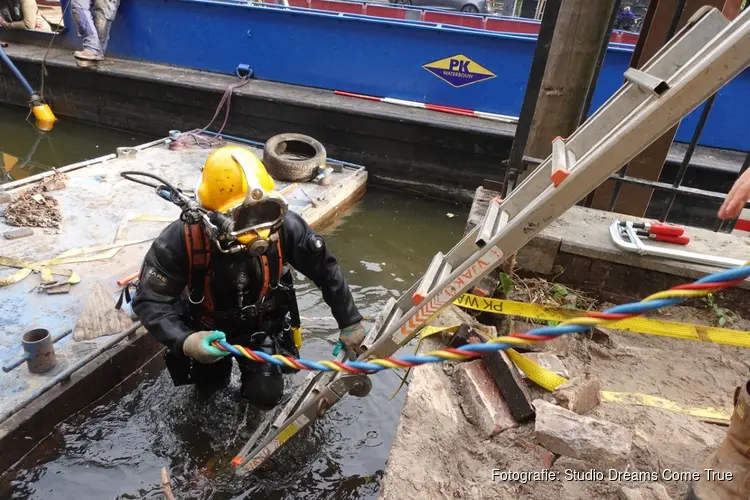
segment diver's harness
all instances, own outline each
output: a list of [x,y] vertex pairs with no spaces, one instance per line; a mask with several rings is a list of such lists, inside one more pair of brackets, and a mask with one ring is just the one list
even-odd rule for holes
[[[285,270],[278,231],[288,208],[282,198],[270,198],[260,190],[251,189],[242,205],[246,206],[269,201],[281,204],[281,214],[276,220],[234,231],[234,218],[216,211],[210,211],[201,207],[198,202],[173,185],[158,176],[146,172],[134,171],[121,172],[123,178],[154,188],[160,197],[177,205],[181,209],[180,220],[184,223],[185,239],[189,263],[189,276],[186,296],[191,317],[211,328],[216,321],[229,320],[245,321],[257,317],[261,325],[263,317],[286,305],[289,310],[290,322],[282,318],[284,342],[291,350],[290,354],[297,357],[301,341],[299,330],[301,323],[293,282],[283,280]],[[211,257],[210,249],[212,244],[223,254],[232,254],[244,251],[260,258],[263,277],[263,285],[257,301],[252,304],[245,304],[245,294],[249,279],[243,272],[234,278],[238,300],[236,309],[215,311],[212,295],[211,276],[209,269]],[[240,243],[238,239],[249,232],[270,229],[270,234],[260,246],[254,241],[248,245]],[[123,291],[124,300],[130,301],[130,294],[127,284]],[[156,184],[140,179],[135,176],[153,178],[161,184]],[[282,295],[286,295],[286,304],[282,304]],[[261,335],[267,332],[256,332]]]

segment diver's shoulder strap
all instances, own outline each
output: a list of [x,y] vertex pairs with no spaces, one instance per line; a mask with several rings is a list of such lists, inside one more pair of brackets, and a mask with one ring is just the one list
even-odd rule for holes
[[200,301],[202,312],[209,312],[214,310],[211,281],[212,275],[210,268],[211,253],[210,248],[210,242],[202,227],[198,224],[184,224],[186,250],[187,252],[189,272],[188,276],[187,293],[192,304]]
[[261,266],[263,277],[263,285],[259,294],[259,299],[262,299],[268,293],[269,289],[275,289],[278,285],[283,274],[283,257],[280,240],[281,239],[277,239],[275,252],[268,252],[261,257]]

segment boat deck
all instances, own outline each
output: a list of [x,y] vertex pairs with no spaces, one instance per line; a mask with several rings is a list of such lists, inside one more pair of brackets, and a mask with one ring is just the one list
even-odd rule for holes
[[[119,148],[118,153],[59,169],[66,174],[66,188],[45,193],[58,200],[62,221],[59,229],[34,228],[33,236],[12,240],[3,238],[0,256],[30,262],[44,261],[72,251],[80,255],[54,267],[58,269],[70,269],[80,276],[80,282],[70,286],[69,293],[51,294],[38,290],[42,277],[36,271],[19,282],[0,288],[0,363],[4,366],[23,355],[21,336],[34,328],[45,328],[54,336],[73,329],[95,284],[101,283],[112,296],[112,307],[119,296],[117,281],[139,270],[141,261],[152,241],[169,222],[179,217],[179,208],[156,195],[155,189],[125,180],[119,173],[128,170],[146,171],[158,175],[184,189],[195,187],[204,160],[215,147],[190,146],[181,150],[170,150],[168,138],[134,148]],[[277,181],[277,189],[282,192],[292,210],[300,214],[314,227],[318,227],[363,195],[367,178],[365,167],[328,160],[334,170],[330,184],[325,186],[313,182],[292,184]],[[6,450],[4,439],[33,409],[28,407],[13,418],[8,418],[12,409],[32,396],[62,372],[109,341],[113,335],[78,341],[70,334],[55,344],[57,366],[46,374],[36,375],[30,373],[25,363],[6,373],[0,374],[0,437],[1,447]],[[13,198],[52,172],[4,185]],[[70,381],[47,392],[43,398],[59,397]],[[0,281],[18,270],[0,266]],[[0,217],[0,233],[15,229]],[[92,394],[91,401],[81,401],[79,408],[65,407],[72,412],[100,397]],[[262,158],[262,150],[253,142],[251,148]],[[105,392],[121,380],[110,380]],[[120,346],[101,356],[112,357]],[[94,251],[103,247],[111,253]],[[130,375],[119,370],[119,377]],[[224,144],[236,141],[224,138]],[[142,328],[137,335],[143,336]]]

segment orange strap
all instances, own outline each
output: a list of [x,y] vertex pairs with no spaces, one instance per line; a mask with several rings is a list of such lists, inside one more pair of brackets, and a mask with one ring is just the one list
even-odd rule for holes
[[204,314],[214,310],[214,304],[212,296],[212,273],[209,266],[210,262],[210,241],[200,225],[196,224],[185,224],[184,228],[189,270],[188,287],[187,293],[190,294],[193,288],[193,275],[196,268],[202,268],[204,271],[204,283],[202,307]]
[[[263,285],[260,291],[258,299],[260,300],[267,293],[270,286],[270,267],[267,256],[263,255],[261,258],[261,262],[263,277]],[[276,245],[279,262],[278,269],[278,278],[277,285],[280,281],[283,273],[283,257],[281,247],[280,240],[277,240]]]

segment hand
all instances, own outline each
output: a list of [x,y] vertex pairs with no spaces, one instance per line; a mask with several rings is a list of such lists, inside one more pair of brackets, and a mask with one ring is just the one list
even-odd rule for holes
[[725,199],[719,210],[719,218],[723,220],[738,217],[743,209],[745,204],[750,198],[750,170],[746,170],[735,182]]
[[217,362],[220,359],[229,354],[229,353],[221,350],[211,345],[211,343],[217,340],[226,340],[225,333],[217,331],[200,331],[189,335],[183,344],[183,353],[187,356],[203,364],[209,364]]
[[340,341],[347,350],[350,359],[356,359],[362,352],[361,345],[364,341],[366,334],[364,327],[359,323],[347,327],[340,330]]

